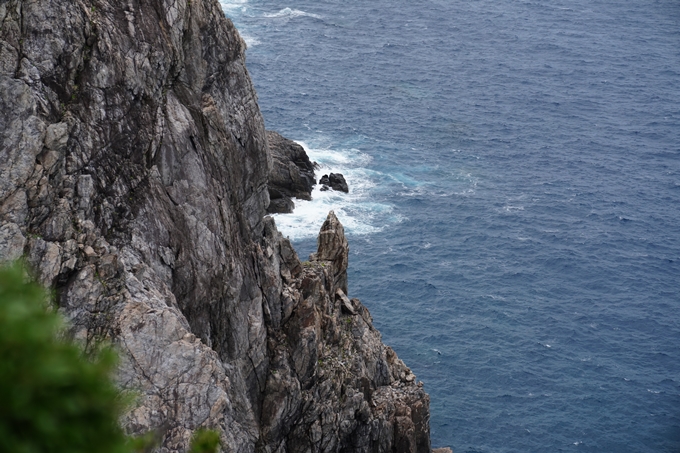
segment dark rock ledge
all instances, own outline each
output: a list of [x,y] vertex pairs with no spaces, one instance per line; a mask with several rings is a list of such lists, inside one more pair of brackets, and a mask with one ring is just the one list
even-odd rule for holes
[[268,187],[270,199],[270,203],[267,209],[267,213],[291,213],[295,207],[292,198],[311,200],[311,193],[316,182],[315,175],[316,163],[311,162],[303,147],[295,142],[284,137],[273,131],[267,131],[266,134],[269,148],[273,161],[273,165],[269,175]]
[[350,192],[346,181],[343,175],[339,173],[331,173],[328,175],[323,175],[319,181],[322,186],[321,191],[331,190],[330,189],[347,193]]
[[[305,200],[311,200],[313,187],[316,185],[315,172],[319,167],[317,163],[310,160],[303,147],[297,143],[282,136],[274,131],[266,131],[267,141],[273,164],[269,173],[268,184],[268,190],[270,201],[266,212],[270,214],[283,213],[292,213],[295,207],[294,198]],[[322,191],[333,190],[349,193],[348,185],[343,175],[339,173],[331,173],[321,177],[319,181]]]

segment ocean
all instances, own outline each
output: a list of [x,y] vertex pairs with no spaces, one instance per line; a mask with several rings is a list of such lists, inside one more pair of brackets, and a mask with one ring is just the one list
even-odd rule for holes
[[343,2],[248,0],[223,0],[221,4],[248,44],[247,61],[267,127],[301,143],[324,172],[343,172],[350,187],[350,194],[314,191],[312,202],[298,201],[295,213],[275,216],[279,229],[292,240],[302,259],[315,249],[315,237],[328,211],[333,209],[344,224],[350,245],[349,293],[368,306],[384,339],[412,369],[431,396],[431,434],[433,446],[451,446],[455,452],[680,452],[680,3],[676,0],[625,1],[605,0],[451,0]]

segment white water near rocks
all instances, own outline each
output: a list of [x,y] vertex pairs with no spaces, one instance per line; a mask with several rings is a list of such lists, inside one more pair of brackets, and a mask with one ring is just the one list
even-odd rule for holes
[[458,452],[586,451],[591,452],[670,452],[680,450],[680,285],[680,56],[680,8],[675,1],[661,0],[640,4],[610,0],[477,2],[278,2],[254,0],[222,4],[249,44],[247,57],[267,126],[301,142],[326,173],[340,171],[348,179],[350,194],[314,192],[312,202],[296,201],[296,213],[275,217],[279,229],[294,240],[301,257],[313,250],[315,233],[329,209],[336,209],[350,240],[350,295],[360,297],[371,310],[384,338],[424,382],[432,400],[432,445],[448,445]]

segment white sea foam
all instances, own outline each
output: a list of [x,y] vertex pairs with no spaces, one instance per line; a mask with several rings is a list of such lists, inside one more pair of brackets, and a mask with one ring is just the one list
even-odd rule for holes
[[271,18],[285,18],[306,17],[310,17],[319,19],[323,17],[312,13],[308,13],[304,11],[290,8],[287,7],[275,13],[264,14],[264,17]]
[[[233,19],[237,17],[241,14],[246,14],[248,10],[248,0],[218,0],[226,16]],[[239,34],[249,48],[261,44],[260,40],[249,34],[247,32],[243,26],[239,26]]]
[[347,234],[354,235],[363,235],[379,232],[387,225],[400,222],[404,219],[395,213],[392,205],[375,201],[373,194],[377,179],[381,174],[367,167],[371,161],[370,156],[356,149],[336,149],[325,147],[311,147],[303,142],[299,142],[305,149],[311,160],[317,162],[320,167],[316,172],[317,178],[330,173],[342,173],[346,180],[349,188],[348,194],[331,190],[322,192],[320,184],[314,187],[311,201],[294,199],[295,206],[294,213],[274,215],[279,230],[292,240],[297,240],[316,237],[321,226],[329,211],[333,210],[343,225]]
[[252,47],[261,43],[258,39],[252,36],[242,32],[240,32],[240,35],[245,42],[248,47]]
[[226,13],[233,10],[238,10],[245,11],[245,6],[248,2],[248,0],[219,0],[220,5],[225,12]]

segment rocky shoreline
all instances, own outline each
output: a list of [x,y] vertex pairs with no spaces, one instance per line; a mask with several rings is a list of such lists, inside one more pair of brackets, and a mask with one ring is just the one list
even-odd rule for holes
[[60,311],[69,319],[72,336],[88,348],[103,339],[113,342],[122,354],[119,385],[140,392],[139,404],[121,421],[132,435],[156,429],[162,436],[161,452],[185,452],[192,432],[202,426],[219,430],[224,452],[429,452],[429,397],[403,362],[380,339],[366,307],[347,295],[347,244],[342,227],[332,212],[321,229],[318,250],[312,260],[303,263],[266,213],[273,200],[305,196],[313,178],[313,164],[279,134],[267,133],[245,64],[245,44],[215,0],[150,0],[146,2],[102,0],[7,0],[0,8],[0,262],[25,256],[42,284],[54,288]]
[[269,150],[273,160],[273,165],[269,174],[268,185],[270,203],[267,209],[268,213],[291,213],[295,206],[292,198],[311,200],[313,187],[316,183],[315,170],[319,167],[315,162],[311,162],[304,149],[297,143],[282,136],[274,131],[266,131]]

